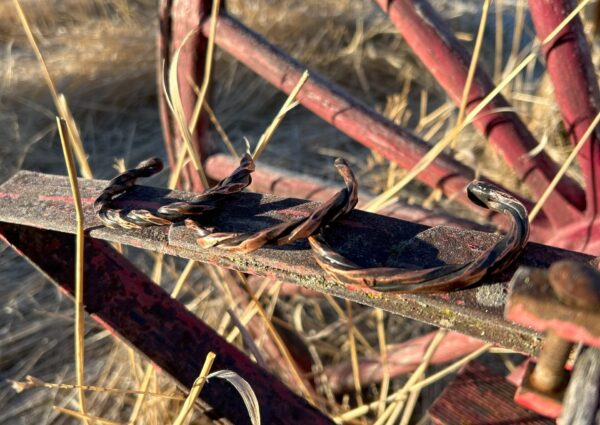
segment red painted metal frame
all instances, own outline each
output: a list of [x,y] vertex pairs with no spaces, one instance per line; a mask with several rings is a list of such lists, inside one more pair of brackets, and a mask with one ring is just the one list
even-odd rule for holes
[[[184,148],[182,139],[176,124],[172,118],[163,90],[165,78],[164,74],[168,72],[172,57],[177,49],[181,46],[186,36],[200,25],[203,20],[210,15],[212,0],[160,0],[159,10],[160,30],[158,41],[157,75],[158,81],[159,106],[165,144],[168,159],[171,169],[175,169],[176,159]],[[187,121],[190,121],[196,100],[196,96],[191,83],[201,86],[205,63],[207,40],[201,33],[197,32],[188,39],[186,45],[182,48],[178,64],[178,78],[181,89],[180,96]],[[213,151],[213,146],[207,135],[208,121],[204,113],[198,122],[197,129],[192,136],[194,145],[198,150],[201,158],[206,159]],[[200,192],[203,188],[200,178],[191,163],[182,172],[183,180],[187,182],[189,189]]]
[[[410,168],[429,150],[429,145],[410,132],[377,113],[339,87],[330,83],[311,70],[310,78],[297,96],[297,100],[308,109],[352,138],[405,168]],[[276,87],[289,94],[307,67],[292,58],[281,50],[270,44],[263,38],[223,11],[218,19],[215,43]],[[473,177],[472,170],[446,155],[442,155],[430,167],[427,173],[420,174],[419,178],[430,186],[440,188],[446,195],[457,194],[462,201],[469,204],[462,192]],[[210,28],[210,18],[202,23],[202,32],[207,36]]]
[[[441,18],[426,0],[377,0],[378,4],[389,14],[391,20],[414,52],[453,100],[458,104],[462,96],[470,62],[470,55]],[[506,111],[511,105],[499,94],[477,117],[474,124],[499,151],[529,189],[539,197],[548,185],[558,170],[558,166],[543,152],[531,158],[527,153],[537,146],[537,142],[524,124],[514,112]],[[563,178],[545,205],[544,210],[553,226],[565,225],[580,217],[585,204],[585,194],[572,179]],[[494,84],[481,67],[478,67],[468,98],[468,110],[475,108],[481,99],[494,89]]]
[[[560,110],[565,128],[571,142],[575,144],[583,135],[600,109],[600,92],[588,44],[583,29],[582,21],[577,16],[549,43],[543,49],[546,61],[546,66],[554,88],[555,97]],[[549,243],[556,244],[563,240],[562,246],[572,249],[581,249],[587,247],[590,252],[600,253],[600,201],[599,197],[600,183],[600,130],[596,129],[587,143],[577,157],[585,181],[586,199],[585,217],[558,231]],[[573,0],[530,0],[529,5],[538,38],[545,39],[576,6],[577,2]]]
[[[107,243],[98,239],[86,238],[85,244],[84,291],[84,303],[87,312],[104,327],[123,338],[189,391],[199,373],[206,355],[211,351],[217,355],[212,370],[229,369],[239,374],[250,384],[256,395],[260,405],[262,423],[269,424],[334,424],[329,418],[295,394],[276,378],[250,360],[246,355],[230,344],[140,271]],[[72,296],[74,289],[74,267],[75,237],[71,234],[19,225],[0,223],[0,237],[9,244],[66,293]],[[248,414],[240,396],[230,384],[220,379],[212,379],[203,389],[199,397],[211,406],[205,413],[213,419],[224,418],[236,424],[250,424]]]
[[[366,106],[340,88],[328,82],[316,73],[311,73],[311,77],[300,92],[297,98],[301,104],[357,141],[405,168],[411,168],[429,150],[430,146],[406,129],[395,124]],[[232,17],[222,11],[218,22],[215,43],[277,87],[287,93],[291,91],[306,67],[298,62]],[[472,207],[464,194],[464,187],[473,177],[473,171],[446,155],[441,155],[428,169],[416,177],[430,186],[441,189],[443,193]],[[550,236],[552,229],[544,213],[537,217],[532,226],[532,236],[538,240],[544,240]],[[210,19],[203,21],[202,30],[207,36],[210,26]],[[583,192],[579,187],[569,184],[570,193]],[[564,216],[569,216],[568,211],[575,211],[567,205]],[[531,201],[523,200],[529,209],[532,205]],[[534,167],[532,174],[538,173]]]
[[[431,7],[425,0],[378,0],[379,5],[390,14],[390,18],[415,52],[454,101],[460,102],[470,60],[469,54]],[[406,168],[412,166],[424,153],[424,145],[408,132],[397,127],[394,132],[401,137],[389,136],[387,123],[363,105],[347,96],[338,97],[339,91],[331,89],[325,81],[317,77],[318,85],[305,87],[299,97],[307,107],[352,137]],[[576,19],[545,52],[566,126],[573,139],[578,139],[596,113],[599,97],[598,88],[580,23]],[[556,245],[595,252],[600,250],[600,242],[594,243],[595,233],[600,234],[600,226],[593,222],[598,212],[596,164],[600,164],[596,137],[579,156],[586,181],[586,193],[569,178],[563,178],[556,190],[545,204],[544,211],[549,219],[549,223],[534,222],[534,236],[540,237],[539,227],[564,228],[553,237],[540,236]],[[500,151],[522,180],[539,197],[559,168],[543,153],[531,158],[526,154],[538,144],[516,113],[496,111],[510,106],[502,96],[497,96],[479,116],[474,124]],[[288,93],[304,68],[269,45],[238,22],[224,15],[220,19],[217,43],[282,90]],[[546,2],[531,0],[530,5],[538,34],[542,39],[558,24],[575,5],[575,1]],[[479,68],[469,96],[468,108],[472,109],[494,86],[492,80]],[[298,179],[292,181],[288,178],[285,182],[296,190],[301,187],[315,192],[316,197],[328,192]],[[403,158],[401,153],[393,148],[398,146],[420,147],[415,156]],[[256,181],[270,185],[283,182],[268,173]],[[441,168],[444,172],[425,182],[436,187],[448,174],[447,169]],[[445,195],[455,193],[464,187],[464,180],[447,188]],[[469,178],[470,174],[462,169],[461,176]],[[370,132],[373,122],[378,131]],[[206,21],[203,28],[206,36],[208,25]]]

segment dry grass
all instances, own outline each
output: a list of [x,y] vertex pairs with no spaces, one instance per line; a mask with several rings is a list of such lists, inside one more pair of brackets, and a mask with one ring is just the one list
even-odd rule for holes
[[[67,96],[95,177],[113,177],[116,158],[128,167],[151,155],[164,156],[156,102],[155,56],[156,6],[155,0],[21,0],[58,91]],[[409,126],[428,141],[437,142],[457,125],[457,111],[410,53],[385,16],[370,2],[320,0],[279,2],[228,0],[227,8],[254,29],[402,125]],[[251,302],[245,311],[235,305],[219,272],[166,256],[156,273],[166,290],[171,290],[198,316],[240,346],[260,357],[265,341],[258,338],[249,348],[247,331],[234,325],[252,320],[269,321],[277,302],[277,312],[308,345],[319,374],[324,366],[374,351],[373,346],[397,343],[430,330],[427,326],[389,315],[373,315],[370,310],[353,304],[350,316],[334,299],[279,296],[279,286],[267,283],[253,293],[263,307],[258,310]],[[6,379],[23,380],[29,373],[47,382],[72,384],[77,381],[74,363],[64,361],[64,352],[73,339],[73,305],[4,245],[0,257],[0,383]],[[12,1],[0,2],[0,139],[0,182],[21,168],[64,174],[59,142],[54,123],[55,109],[36,59],[18,22]],[[145,362],[89,319],[86,323],[86,383],[115,391],[86,390],[88,415],[119,423],[128,422],[145,377],[148,386],[138,423],[161,424],[174,422],[185,397],[160,373],[146,374]],[[356,170],[362,186],[378,194],[395,185],[406,173],[350,140],[300,107],[291,110],[274,133],[261,158],[284,168],[324,177],[332,177],[331,156],[345,155]],[[255,146],[286,98],[217,49],[215,53],[212,111],[238,152],[246,151],[244,136]],[[387,385],[369,387],[358,393],[335,398],[324,380],[319,380],[317,404],[336,417],[366,417],[370,423],[394,414],[404,423],[419,420],[444,383],[447,373],[457,370],[455,366],[426,378],[395,378]],[[570,151],[562,133],[559,116],[547,81],[540,74],[540,66],[530,66],[503,91],[553,158],[564,162]],[[17,394],[9,386],[0,384],[0,424],[36,423],[63,424],[80,422],[64,412],[78,412],[77,388],[39,387]],[[503,0],[501,18],[490,19],[480,54],[498,82],[531,50],[532,38],[513,1]],[[467,128],[457,136],[452,154],[475,169],[485,163],[486,174],[508,186],[525,192],[516,178],[479,135]],[[432,3],[442,12],[472,51],[482,4],[478,1],[446,2],[439,0]],[[401,196],[412,201],[463,213],[418,183],[411,182]],[[124,253],[150,275],[156,258],[129,247]],[[149,181],[154,185],[167,185],[167,172]],[[195,411],[192,423],[207,423],[200,413]],[[502,22],[502,31],[493,31],[493,23]],[[404,414],[396,407],[404,403],[409,404]],[[569,173],[579,179],[578,169],[572,167]],[[504,46],[505,51],[496,52],[493,46]],[[156,397],[159,392],[171,397]]]

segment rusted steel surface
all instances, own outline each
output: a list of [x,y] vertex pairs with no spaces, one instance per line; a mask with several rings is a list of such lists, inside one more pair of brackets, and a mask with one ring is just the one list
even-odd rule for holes
[[430,406],[429,413],[434,423],[440,425],[471,425],[504,424],[550,425],[556,422],[515,404],[513,398],[516,388],[502,376],[494,373],[480,363],[472,362],[464,367],[453,381],[447,385],[441,396]]
[[[316,201],[324,202],[339,191],[339,186],[319,179],[296,173],[291,172],[259,162],[256,170],[252,175],[252,183],[251,187],[255,192],[268,193],[284,197],[294,197]],[[405,203],[397,202],[383,209],[378,213],[391,217],[431,226],[442,225],[449,225],[467,229],[493,231],[493,227],[484,225],[439,212],[428,210],[417,205],[410,205]],[[216,154],[209,157],[205,165],[206,172],[213,179],[220,180],[228,176],[230,172],[238,166],[238,161],[229,155],[223,154]],[[358,208],[365,205],[374,198],[361,192],[360,193]]]
[[[389,15],[391,20],[411,48],[448,94],[456,103],[460,103],[470,64],[470,55],[441,18],[426,0],[378,0],[377,2]],[[558,166],[543,152],[533,157],[527,154],[537,146],[537,142],[524,124],[514,112],[507,111],[511,105],[499,94],[478,116],[474,124],[490,141],[499,151],[524,183],[539,197],[558,171]],[[585,207],[585,192],[571,179],[563,178],[551,196],[545,204],[544,211],[555,226],[568,224],[582,216],[581,212]],[[468,98],[467,109],[471,110],[495,87],[492,81],[482,69],[478,67]]]
[[548,271],[549,282],[558,299],[564,304],[578,309],[589,310],[596,310],[600,308],[600,272],[594,264],[581,263],[569,261],[561,261],[553,264]]
[[[231,345],[141,272],[107,243],[98,239],[86,238],[85,247],[84,303],[87,312],[103,326],[121,336],[187,389],[192,386],[202,367],[206,355],[211,351],[217,354],[213,370],[229,369],[234,371],[247,380],[255,392],[260,405],[262,423],[288,424],[297,423],[333,424],[330,419],[296,395],[274,377],[254,363],[244,354]],[[74,259],[75,238],[72,234],[19,225],[0,223],[0,236],[68,294],[72,295],[74,288]],[[200,397],[211,406],[206,414],[215,418],[225,418],[236,424],[250,424],[249,416],[240,396],[230,384],[220,379],[213,379],[203,388]]]
[[[527,353],[535,353],[539,340],[538,334],[503,319],[506,287],[515,267],[492,279],[488,278],[480,285],[461,291],[431,295],[401,295],[390,293],[383,294],[362,286],[336,284],[328,281],[314,260],[306,242],[302,241],[287,247],[262,249],[250,254],[236,254],[214,249],[201,250],[196,244],[195,235],[184,226],[154,227],[138,230],[110,229],[102,226],[92,211],[93,200],[106,185],[107,181],[81,180],[80,184],[86,218],[86,230],[91,237],[118,242],[167,254],[188,258],[258,275],[271,277],[382,309],[493,342]],[[327,231],[327,240],[343,254],[359,264],[414,265],[418,267],[436,266],[445,263],[460,263],[470,260],[496,242],[498,235],[446,227],[429,228],[425,226],[355,210]],[[75,219],[68,182],[65,177],[22,171],[0,187],[0,221],[71,233],[75,232]],[[206,224],[215,226],[224,231],[255,231],[279,221],[306,214],[318,204],[296,199],[287,199],[255,193],[243,193],[231,197],[217,216],[207,217]],[[190,199],[194,194],[140,186],[124,196],[115,206],[155,207],[178,200]],[[534,267],[547,267],[554,261],[568,258],[581,261],[590,261],[590,256],[531,243],[526,248],[519,262]]]
[[552,331],[567,341],[577,342],[600,347],[600,308],[592,309],[583,309],[569,306],[560,301],[548,281],[547,271],[529,268],[522,268],[515,273],[510,285],[510,290],[506,306],[506,317],[510,320],[541,332]]
[[[159,16],[160,30],[158,36],[158,49],[157,68],[159,103],[160,114],[166,151],[171,169],[175,169],[176,159],[184,148],[182,138],[176,123],[171,114],[164,95],[164,74],[168,74],[171,59],[186,37],[191,31],[195,30],[206,16],[210,16],[212,0],[161,0],[159,6]],[[181,50],[178,62],[178,79],[180,86],[180,95],[187,122],[190,121],[196,100],[196,96],[191,81],[200,87],[202,83],[207,45],[207,38],[202,34],[197,32],[187,40],[186,44]],[[203,160],[212,152],[213,148],[207,133],[208,122],[206,116],[202,116],[192,137],[193,143]],[[200,178],[191,163],[182,172],[183,177],[189,184],[191,189],[199,191],[203,188]]]
[[[393,123],[341,89],[320,76],[312,70],[309,79],[298,94],[297,99],[302,105],[355,140],[403,167],[410,168],[429,150],[430,146],[406,129]],[[295,60],[232,17],[222,12],[218,20],[215,43],[266,80],[285,93],[290,93],[304,71],[307,67]],[[473,171],[443,153],[418,178],[430,186],[441,189],[446,195],[459,194],[457,199],[471,206],[462,191],[473,178]],[[202,26],[203,33],[208,36],[210,25],[210,19],[206,19]]]
[[[600,92],[588,43],[579,17],[575,17],[555,38],[543,47],[548,72],[551,78],[557,103],[561,112],[564,125],[571,141],[574,145],[583,135],[592,122],[600,108]],[[578,160],[585,180],[586,198],[586,211],[592,216],[597,216],[600,211],[600,201],[598,192],[600,188],[600,132],[597,130],[592,133],[591,139],[579,153]],[[531,15],[538,38],[543,40],[566,18],[577,5],[576,0],[529,0]]]
[[545,334],[532,374],[529,377],[530,384],[540,391],[545,393],[557,391],[565,388],[569,378],[565,367],[573,348],[574,344],[563,339],[551,330]]

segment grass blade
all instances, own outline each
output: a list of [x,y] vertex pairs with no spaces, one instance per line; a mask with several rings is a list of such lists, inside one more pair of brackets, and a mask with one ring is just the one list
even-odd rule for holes
[[249,383],[235,372],[228,370],[221,370],[210,374],[207,378],[217,378],[226,380],[232,385],[233,385],[240,394],[247,409],[250,417],[251,423],[254,425],[260,425],[261,422],[260,417],[260,407],[256,396]]
[[[66,165],[75,206],[77,226],[76,241],[75,268],[75,352],[76,372],[80,406],[82,415],[86,415],[86,408],[85,393],[83,389],[84,383],[84,316],[83,293],[83,280],[84,266],[83,262],[84,256],[84,217],[81,199],[73,157],[67,124],[65,120],[58,117],[56,119]],[[84,418],[84,423],[89,424],[88,420]]]

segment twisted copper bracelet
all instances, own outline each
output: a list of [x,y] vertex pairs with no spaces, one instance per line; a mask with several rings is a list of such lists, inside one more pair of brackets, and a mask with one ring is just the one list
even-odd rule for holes
[[467,188],[469,198],[476,204],[508,216],[511,222],[510,230],[500,241],[473,260],[463,264],[447,265],[418,270],[407,270],[398,268],[386,267],[362,268],[331,249],[321,234],[308,238],[315,258],[318,263],[332,279],[343,284],[363,284],[379,291],[392,291],[406,293],[425,293],[455,290],[467,287],[478,281],[489,272],[498,272],[510,265],[520,253],[528,240],[529,230],[527,211],[519,201],[491,184],[475,180]]
[[118,196],[132,189],[135,185],[138,178],[143,177],[149,177],[161,171],[163,167],[162,161],[156,157],[143,161],[134,168],[126,171],[111,180],[109,184],[95,201],[94,210],[101,221],[110,228],[119,227],[130,229],[135,229],[158,225],[167,225],[181,221],[191,216],[197,216],[207,211],[214,209],[214,205],[207,203],[207,201],[213,202],[229,195],[240,192],[251,183],[251,173],[256,169],[251,156],[247,154],[241,158],[239,167],[228,177],[222,180],[214,186],[196,197],[192,201],[184,202],[176,202],[163,206],[156,210],[152,209],[121,209],[113,208],[112,201]]
[[337,170],[344,180],[346,187],[337,193],[307,217],[286,221],[259,231],[255,233],[236,233],[212,232],[191,219],[185,221],[187,226],[195,231],[200,236],[196,242],[203,248],[215,246],[231,252],[246,253],[254,251],[266,245],[273,245],[277,246],[289,244],[300,239],[306,238],[313,234],[319,229],[351,211],[358,201],[357,184],[354,174],[344,159],[338,158],[334,164]]

